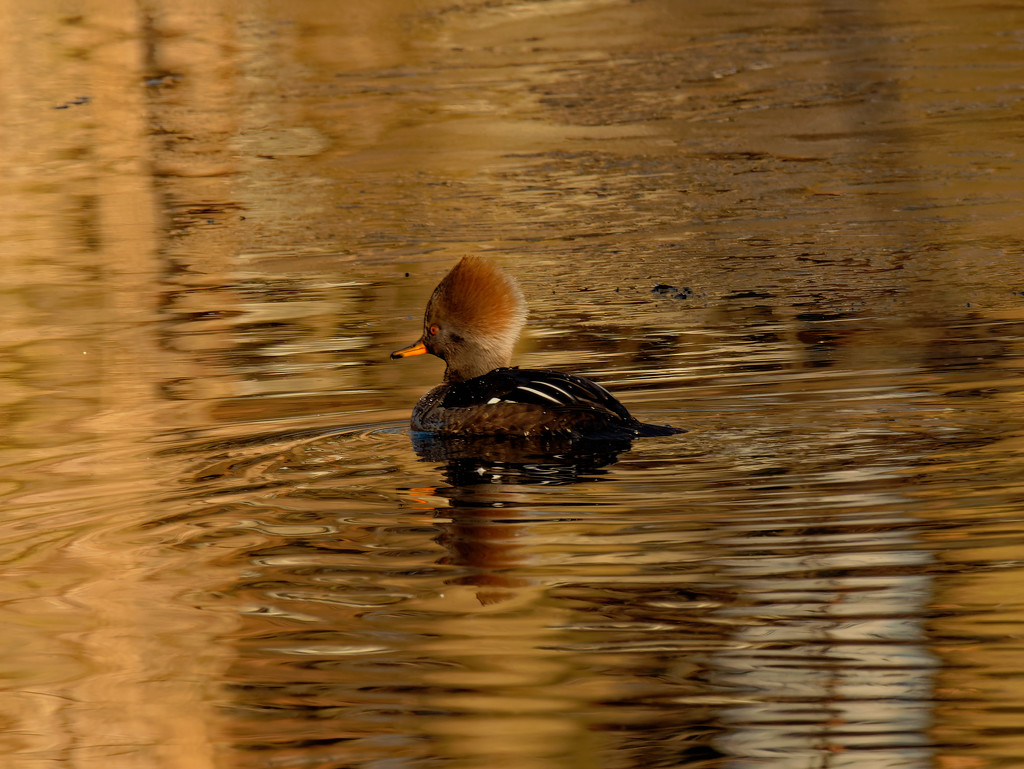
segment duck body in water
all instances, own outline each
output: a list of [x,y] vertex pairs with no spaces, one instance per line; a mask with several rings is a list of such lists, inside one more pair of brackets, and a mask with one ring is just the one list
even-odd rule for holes
[[512,352],[526,319],[526,304],[517,282],[497,265],[481,257],[465,256],[442,280],[428,301],[420,340],[390,354],[395,359],[430,353],[446,361],[443,383],[426,393],[414,407],[411,423],[413,430],[444,435],[475,436],[571,437],[620,439],[676,434],[685,430],[639,422],[608,390],[583,377],[549,369],[522,369],[510,366]]

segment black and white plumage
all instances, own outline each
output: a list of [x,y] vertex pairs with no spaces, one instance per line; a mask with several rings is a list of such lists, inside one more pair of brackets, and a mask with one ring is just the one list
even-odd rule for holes
[[418,404],[413,416],[412,427],[417,431],[471,435],[565,436],[574,434],[585,437],[621,438],[675,434],[679,429],[641,423],[608,391],[593,381],[571,374],[550,370],[503,367],[466,381],[434,388]]
[[534,405],[550,409],[597,408],[623,418],[628,418],[628,411],[606,390],[594,382],[578,376],[553,370],[533,369],[521,369],[517,367],[503,367],[462,383],[460,387],[449,388],[443,402],[444,407],[451,408],[509,403]]

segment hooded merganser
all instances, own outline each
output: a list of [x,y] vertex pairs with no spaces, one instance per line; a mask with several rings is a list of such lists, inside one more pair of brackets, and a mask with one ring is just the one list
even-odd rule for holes
[[430,353],[447,363],[443,383],[423,396],[413,409],[411,427],[416,431],[463,436],[559,436],[593,438],[624,438],[673,434],[685,431],[677,428],[640,423],[610,392],[588,379],[557,371],[511,367],[511,353],[526,320],[526,304],[517,282],[498,266],[481,257],[467,256],[451,269],[435,289],[426,307],[422,337],[415,343],[390,354],[395,359]]

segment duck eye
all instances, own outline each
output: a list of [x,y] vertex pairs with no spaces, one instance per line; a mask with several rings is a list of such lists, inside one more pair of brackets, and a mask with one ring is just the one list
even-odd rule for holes
[[439,331],[439,327],[435,324],[430,326],[428,330],[430,335],[436,335]]

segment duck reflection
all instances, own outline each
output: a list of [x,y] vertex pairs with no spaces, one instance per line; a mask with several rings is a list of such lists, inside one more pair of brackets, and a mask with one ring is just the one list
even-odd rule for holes
[[444,463],[444,476],[456,489],[460,487],[499,483],[561,485],[598,480],[623,452],[631,448],[632,440],[595,440],[560,437],[489,436],[461,437],[441,436],[431,433],[413,433],[413,448],[423,461]]
[[442,472],[450,486],[431,490],[440,503],[435,509],[439,534],[436,540],[446,553],[438,563],[458,569],[458,575],[445,581],[449,584],[479,588],[474,595],[481,607],[514,600],[532,583],[521,571],[529,563],[530,526],[550,520],[536,506],[538,497],[528,488],[540,485],[560,486],[599,481],[620,455],[631,448],[631,440],[598,441],[572,438],[504,436],[498,437],[445,437],[427,433],[413,433],[413,447],[424,462],[442,462]]

